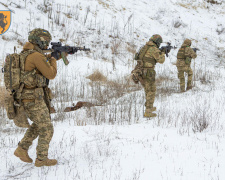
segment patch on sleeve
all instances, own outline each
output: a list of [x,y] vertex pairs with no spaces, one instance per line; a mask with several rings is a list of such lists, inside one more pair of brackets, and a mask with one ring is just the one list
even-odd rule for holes
[[50,61],[47,59],[43,59],[43,60],[48,67],[52,66],[50,65]]

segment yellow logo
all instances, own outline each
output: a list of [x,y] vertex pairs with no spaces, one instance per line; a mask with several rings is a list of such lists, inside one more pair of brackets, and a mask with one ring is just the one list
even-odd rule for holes
[[1,35],[6,32],[9,28],[11,24],[11,11],[7,10],[0,10],[0,35]]

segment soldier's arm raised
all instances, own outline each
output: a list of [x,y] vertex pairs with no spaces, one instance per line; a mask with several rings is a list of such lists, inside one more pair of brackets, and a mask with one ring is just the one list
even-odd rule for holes
[[195,59],[197,56],[197,55],[193,49],[189,47],[186,47],[185,50],[185,57],[190,57]]
[[46,77],[48,79],[54,79],[57,73],[57,68],[56,59],[52,57],[50,60],[46,60],[48,59],[43,55],[37,52],[32,54],[29,56],[34,56],[29,58],[35,59],[34,60],[33,62],[35,66],[39,71],[40,71],[42,75]]
[[163,64],[165,61],[165,53],[160,51],[160,50],[156,48],[154,52],[152,54],[154,58],[156,61],[157,62],[161,64]]

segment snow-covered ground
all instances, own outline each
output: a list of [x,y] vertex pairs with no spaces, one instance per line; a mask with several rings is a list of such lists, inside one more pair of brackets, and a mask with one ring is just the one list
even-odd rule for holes
[[[54,135],[50,145],[49,158],[56,158],[59,162],[57,166],[36,168],[31,164],[27,164],[20,161],[13,154],[19,141],[23,136],[25,130],[14,126],[13,122],[6,118],[4,111],[0,105],[0,179],[116,179],[127,180],[134,179],[159,180],[163,179],[180,180],[196,179],[200,180],[225,179],[225,134],[224,130],[225,108],[224,84],[225,78],[224,64],[225,52],[225,23],[224,2],[218,0],[218,4],[212,4],[202,0],[161,0],[157,1],[145,0],[136,1],[130,0],[76,0],[72,1],[64,0],[30,0],[23,1],[1,0],[0,5],[0,10],[12,9],[12,22],[9,31],[0,36],[0,66],[4,65],[4,59],[7,53],[12,53],[15,45],[20,52],[23,43],[27,41],[28,31],[38,27],[47,29],[52,33],[53,41],[61,40],[63,44],[74,46],[85,46],[92,49],[90,53],[79,52],[75,55],[68,55],[70,63],[67,67],[62,61],[58,61],[58,75],[50,84],[55,96],[53,104],[58,113],[52,114],[52,118],[54,126]],[[175,46],[179,47],[185,38],[191,38],[193,47],[198,47],[200,51],[196,60],[192,62],[194,73],[194,88],[190,91],[183,93],[179,93],[177,71],[175,64],[177,50],[172,50],[164,65],[156,65],[157,93],[155,103],[158,116],[152,119],[143,119],[144,103],[144,92],[140,85],[134,85],[128,77],[135,64],[133,60],[134,52],[150,38],[155,33],[160,34],[165,42],[170,42]],[[79,101],[87,101],[97,105],[89,108],[82,108],[74,112],[64,113],[65,108]],[[98,71],[107,78],[103,81],[92,81],[87,77]],[[35,160],[37,139],[29,150],[30,156]],[[0,73],[0,82],[3,87],[3,74]]]

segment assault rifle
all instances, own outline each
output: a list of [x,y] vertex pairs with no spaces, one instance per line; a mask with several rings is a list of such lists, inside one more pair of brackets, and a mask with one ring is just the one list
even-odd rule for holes
[[62,46],[61,42],[51,42],[52,47],[50,49],[44,50],[42,51],[45,53],[51,52],[51,56],[55,58],[55,59],[59,59],[61,54],[61,56],[63,60],[65,65],[68,65],[69,63],[69,62],[66,56],[66,52],[68,54],[73,54],[77,52],[78,51],[90,51],[90,49],[89,48],[85,48],[85,46],[83,47],[67,46]]
[[196,48],[192,48],[196,54],[197,51],[200,51],[200,49]]
[[159,48],[159,50],[164,51],[167,57],[168,57],[168,53],[169,53],[171,49],[175,49],[178,47],[173,46],[172,47],[170,42],[167,42],[167,46],[163,46]]

